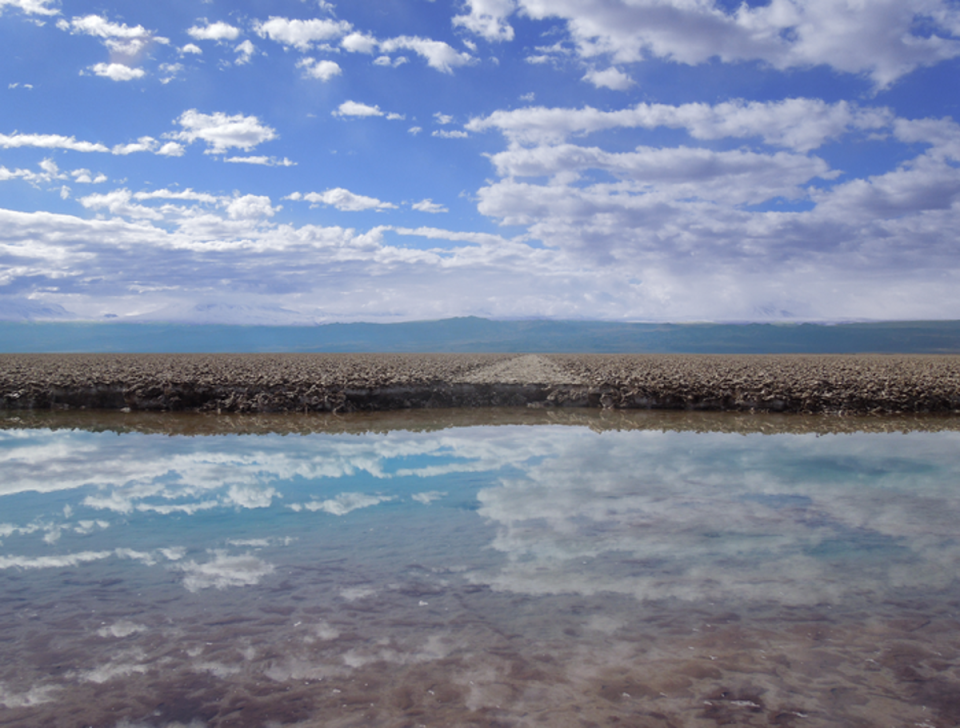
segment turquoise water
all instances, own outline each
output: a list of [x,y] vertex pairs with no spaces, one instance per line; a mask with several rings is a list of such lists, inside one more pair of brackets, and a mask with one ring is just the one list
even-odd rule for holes
[[224,418],[104,415],[1,420],[0,438],[0,726],[306,726],[857,725],[952,726],[960,723],[960,433],[949,419],[905,432],[876,432],[876,419],[832,433],[825,419],[631,414],[448,413],[329,418]]

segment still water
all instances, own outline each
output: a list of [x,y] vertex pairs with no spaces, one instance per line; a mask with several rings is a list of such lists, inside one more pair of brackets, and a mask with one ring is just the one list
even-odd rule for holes
[[313,726],[917,726],[938,728],[960,724],[960,420],[898,421],[716,415],[576,413],[490,410],[331,417],[238,418],[172,415],[68,414],[0,416],[0,725],[125,728]]

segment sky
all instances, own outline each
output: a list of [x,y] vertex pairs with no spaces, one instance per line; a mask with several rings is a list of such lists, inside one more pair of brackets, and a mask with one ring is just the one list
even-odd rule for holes
[[960,0],[258,0],[99,0],[0,0],[0,317],[283,324],[359,321],[385,322],[466,316],[637,321],[800,321],[960,319]]

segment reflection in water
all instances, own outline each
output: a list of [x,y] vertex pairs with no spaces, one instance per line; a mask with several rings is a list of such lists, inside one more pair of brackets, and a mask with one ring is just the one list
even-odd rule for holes
[[511,725],[955,725],[960,723],[960,537],[960,435],[954,421],[938,420],[925,432],[918,423],[842,420],[843,433],[829,434],[825,419],[714,416],[566,414],[522,411],[313,418],[238,420],[242,434],[231,434],[221,418],[32,415],[0,426],[0,725],[22,726]]

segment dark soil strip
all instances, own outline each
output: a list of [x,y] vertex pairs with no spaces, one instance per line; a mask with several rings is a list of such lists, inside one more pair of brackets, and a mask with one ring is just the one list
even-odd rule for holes
[[453,354],[67,354],[0,354],[0,409],[122,409],[152,411],[253,412],[345,412],[426,408],[507,406],[701,410],[852,414],[960,413],[960,356],[892,355],[567,355]]

